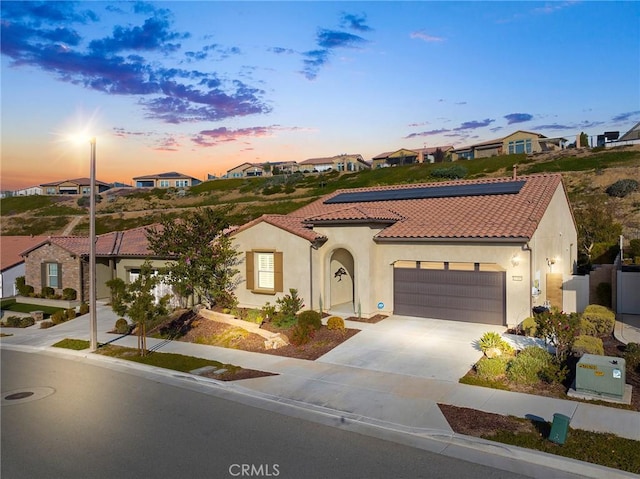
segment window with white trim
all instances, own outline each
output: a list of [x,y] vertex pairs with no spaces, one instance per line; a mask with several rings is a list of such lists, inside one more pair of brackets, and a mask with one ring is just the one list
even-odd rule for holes
[[164,188],[168,188],[170,185],[170,181],[168,180],[160,180],[159,185],[160,187]]
[[260,289],[264,289],[273,290],[275,286],[275,270],[274,253],[270,252],[264,252],[262,253],[256,253],[257,261],[257,287]]
[[47,263],[45,269],[46,267],[46,286],[53,288],[60,288],[59,281],[59,263]]

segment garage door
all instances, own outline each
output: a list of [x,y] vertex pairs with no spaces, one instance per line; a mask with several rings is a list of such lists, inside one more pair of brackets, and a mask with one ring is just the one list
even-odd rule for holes
[[506,296],[504,272],[486,271],[437,270],[414,268],[395,268],[394,269],[394,314],[498,325],[505,325],[505,310]]

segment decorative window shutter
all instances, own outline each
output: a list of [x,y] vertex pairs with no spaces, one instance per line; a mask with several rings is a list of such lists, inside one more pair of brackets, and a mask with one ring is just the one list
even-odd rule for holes
[[58,287],[59,289],[63,289],[62,276],[62,264],[60,263],[57,264]]
[[249,251],[246,254],[246,285],[247,289],[252,290],[254,289],[254,256],[253,252]]
[[47,286],[47,263],[41,263],[41,287],[43,287]]
[[283,292],[284,288],[283,287],[283,252],[274,252],[274,288],[276,292]]

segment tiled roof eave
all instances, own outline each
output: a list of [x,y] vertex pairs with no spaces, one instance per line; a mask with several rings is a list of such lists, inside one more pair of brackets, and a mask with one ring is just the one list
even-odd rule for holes
[[530,237],[524,236],[500,237],[475,237],[471,236],[467,237],[450,237],[446,236],[432,237],[396,237],[380,236],[376,235],[373,240],[378,243],[393,243],[402,242],[400,243],[413,242],[419,243],[428,242],[463,242],[486,243],[527,243],[530,239]]
[[391,225],[397,222],[398,220],[375,219],[369,218],[364,219],[344,219],[322,220],[310,220],[304,221],[304,225],[317,226],[323,226],[330,225],[334,226],[347,225],[352,225],[356,224],[365,225],[373,224],[380,225]]

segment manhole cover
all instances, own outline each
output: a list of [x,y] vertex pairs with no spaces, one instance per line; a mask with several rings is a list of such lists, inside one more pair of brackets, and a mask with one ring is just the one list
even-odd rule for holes
[[1,405],[3,406],[21,404],[42,399],[54,393],[55,389],[48,387],[35,387],[31,388],[26,388],[5,392],[2,393],[2,398]]

